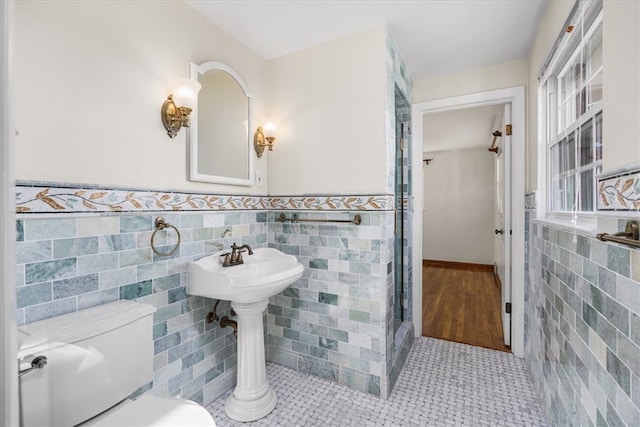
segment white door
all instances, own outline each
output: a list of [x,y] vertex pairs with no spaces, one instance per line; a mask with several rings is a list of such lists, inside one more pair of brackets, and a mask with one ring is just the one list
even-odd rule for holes
[[502,285],[501,294],[501,305],[504,340],[505,345],[511,346],[511,315],[507,307],[511,307],[511,187],[511,158],[512,154],[511,145],[511,136],[507,130],[506,125],[511,125],[511,104],[507,103],[504,107],[504,114],[502,131],[502,138],[500,138],[498,155],[496,162],[496,178],[497,184],[495,234],[495,260],[498,276]]

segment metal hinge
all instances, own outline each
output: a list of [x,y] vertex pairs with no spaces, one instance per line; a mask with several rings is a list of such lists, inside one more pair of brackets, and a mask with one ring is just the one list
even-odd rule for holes
[[512,310],[512,308],[510,307],[512,307],[510,302],[507,302],[505,305],[505,311],[507,314],[511,314]]
[[506,130],[505,131],[507,132],[505,132],[507,136],[511,136],[512,134],[512,126],[511,124],[507,124],[506,126]]

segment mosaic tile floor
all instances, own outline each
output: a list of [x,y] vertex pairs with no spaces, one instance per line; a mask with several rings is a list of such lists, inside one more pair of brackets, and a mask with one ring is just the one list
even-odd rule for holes
[[547,425],[540,404],[528,378],[524,361],[506,353],[429,338],[421,338],[416,340],[390,398],[385,400],[353,390],[339,384],[295,371],[275,364],[268,364],[267,373],[270,383],[278,395],[279,401],[274,411],[266,417],[253,423],[239,423],[231,420],[224,414],[224,403],[231,391],[212,403],[207,409],[213,414],[218,427],[233,426],[518,426],[536,427]]

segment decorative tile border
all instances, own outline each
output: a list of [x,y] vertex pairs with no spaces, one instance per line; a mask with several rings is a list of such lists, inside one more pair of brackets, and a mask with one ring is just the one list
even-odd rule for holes
[[598,211],[640,211],[640,169],[621,171],[611,175],[598,177],[597,206]]
[[349,195],[347,196],[291,196],[269,197],[270,209],[285,210],[344,210],[362,210],[373,211],[389,210],[393,209],[393,195]]
[[210,211],[243,210],[323,210],[340,211],[347,210],[372,211],[389,210],[393,208],[393,196],[389,195],[302,196],[286,196],[272,197],[268,196],[224,195],[193,193],[99,188],[86,186],[64,187],[53,185],[32,185],[18,184],[16,188],[16,212],[22,214],[59,213],[145,212],[156,211]]
[[198,194],[171,192],[141,191],[131,191],[114,189],[78,188],[69,188],[49,186],[17,186],[16,191],[16,213],[75,213],[98,212],[135,212],[158,211],[196,211],[219,210],[249,210],[268,209],[268,200],[259,196],[241,196]]

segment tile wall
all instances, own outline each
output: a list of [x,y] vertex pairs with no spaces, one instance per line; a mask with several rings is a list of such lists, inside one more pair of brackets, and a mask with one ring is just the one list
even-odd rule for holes
[[[178,395],[204,404],[209,403],[235,383],[236,343],[230,328],[223,329],[204,320],[216,301],[186,295],[185,268],[188,262],[230,246],[233,242],[259,247],[271,246],[297,256],[307,268],[302,279],[271,301],[266,318],[267,349],[271,359],[289,366],[343,383],[361,391],[385,397],[390,389],[385,348],[387,344],[384,326],[388,284],[392,282],[392,196],[380,195],[348,196],[262,197],[224,196],[30,185],[18,186],[17,255],[17,321],[21,325],[120,299],[134,299],[157,306],[154,321],[154,381],[139,391],[162,395]],[[151,245],[155,219],[160,216],[180,230],[181,242],[176,253],[165,257],[154,254]],[[330,218],[351,218],[358,212],[362,217],[362,224],[280,223],[275,218],[282,212],[315,219]],[[164,253],[170,251],[177,241],[175,231],[169,228],[158,232],[154,239],[156,249]],[[406,339],[400,355],[406,356],[411,343]],[[222,315],[231,310],[225,301],[219,308]],[[159,200],[165,211],[154,211]],[[192,208],[193,212],[179,212],[184,208]],[[126,208],[131,212],[116,212]]]
[[[525,301],[525,355],[534,383],[543,400],[543,405],[552,425],[616,426],[640,424],[640,250],[617,244],[599,241],[592,236],[562,229],[535,220],[535,212],[530,204],[526,216],[527,279]],[[619,221],[622,228],[626,221]]]
[[[389,212],[361,213],[362,224],[283,223],[275,222],[276,212],[270,212],[269,230],[270,246],[296,256],[305,267],[303,278],[271,300],[268,309],[268,359],[283,365],[341,383],[370,394],[386,396],[386,316],[387,284],[392,276],[387,235]],[[312,219],[351,219],[353,213],[312,213]],[[311,216],[307,212],[287,212],[302,220]]]
[[[134,299],[154,305],[157,309],[154,315],[154,382],[142,389],[157,395],[178,395],[202,403],[211,402],[220,391],[213,380],[226,373],[223,389],[233,385],[236,360],[236,341],[230,328],[224,329],[205,322],[206,314],[213,309],[214,300],[186,295],[185,287],[185,269],[187,262],[228,247],[234,242],[260,247],[267,247],[267,212],[236,212],[163,214],[165,220],[180,230],[182,242],[174,255],[165,258],[154,254],[150,245],[153,223],[158,214],[83,216],[62,214],[46,218],[22,216],[17,222],[17,307],[16,318],[19,325],[29,323],[120,299]],[[155,238],[158,250],[163,253],[171,250],[177,240],[172,229],[158,232]],[[225,314],[231,309],[225,301],[219,308]]]
[[[413,275],[412,266],[413,250],[412,231],[413,187],[411,181],[412,170],[411,121],[409,105],[412,101],[412,81],[393,35],[388,30],[386,41],[386,72],[387,86],[386,109],[387,139],[387,190],[389,194],[395,194],[396,172],[397,165],[396,156],[396,148],[399,135],[398,123],[404,123],[406,129],[405,140],[407,145],[403,157],[403,177],[406,185],[402,199],[404,210],[403,267],[403,294],[402,309],[404,322],[396,328],[394,311],[396,300],[396,291],[394,287],[393,265],[394,253],[394,220],[393,215],[387,218],[387,261],[391,266],[391,273],[386,283],[386,379],[382,393],[390,393],[403,365],[414,338],[412,305]],[[397,95],[402,98],[405,107],[397,109]]]

